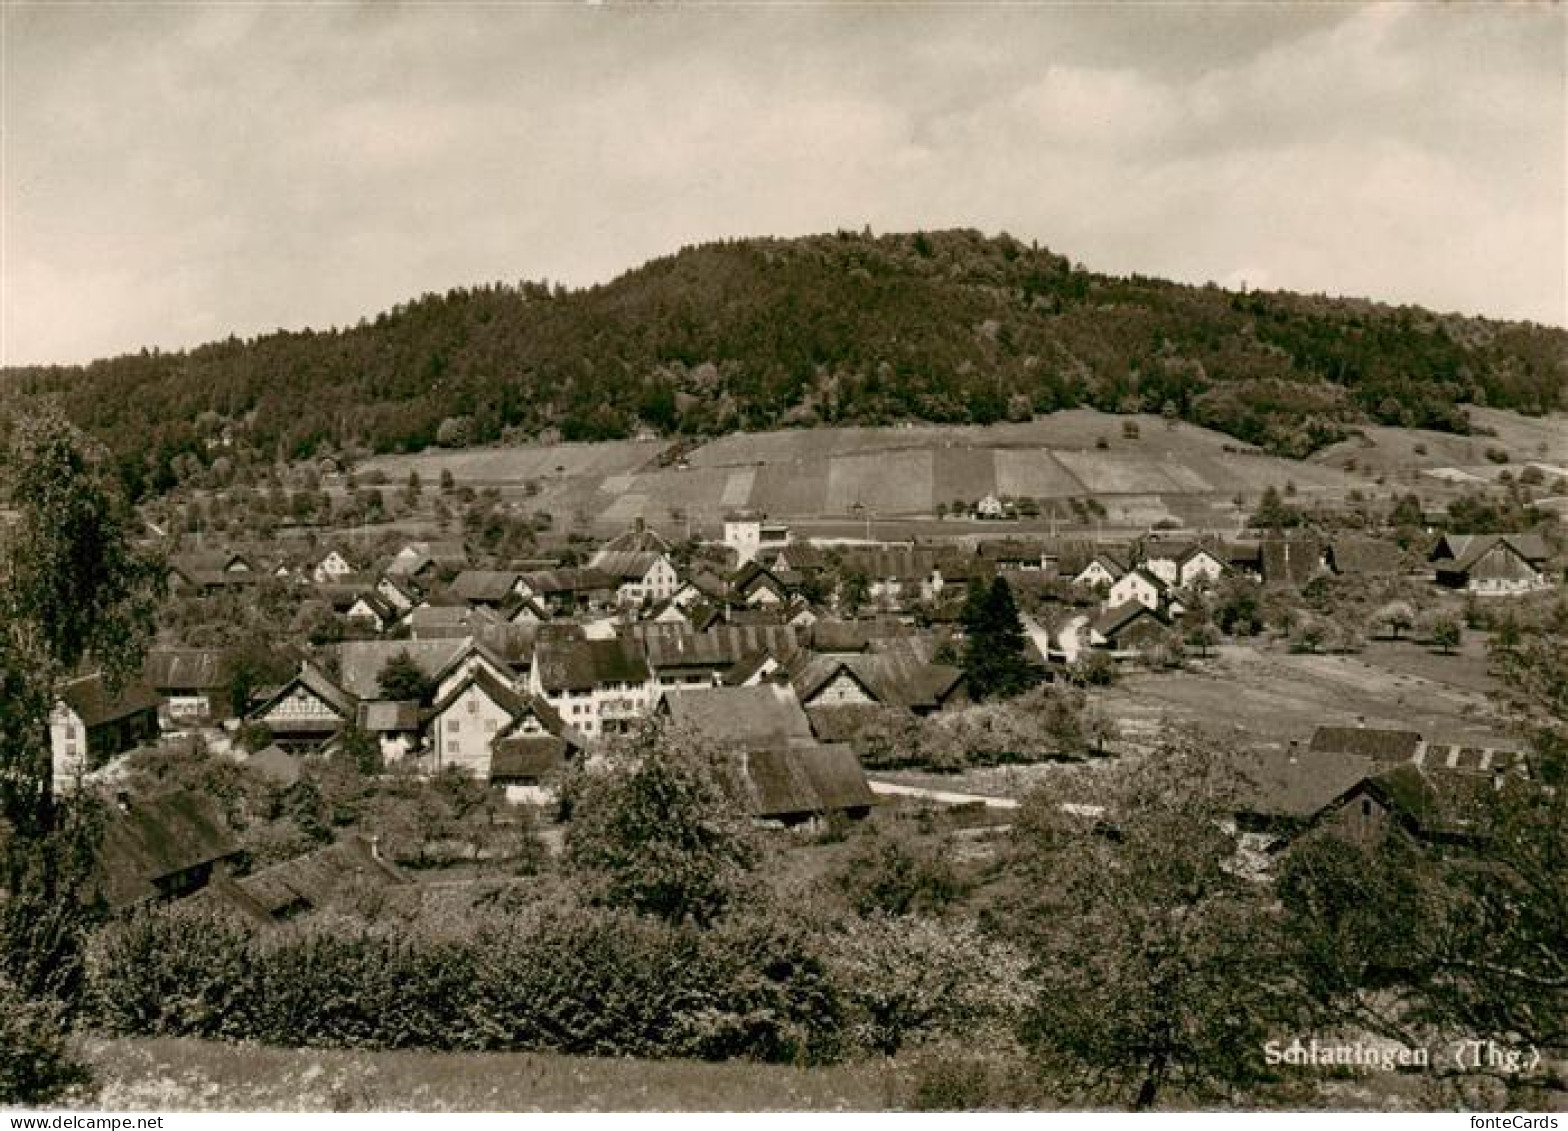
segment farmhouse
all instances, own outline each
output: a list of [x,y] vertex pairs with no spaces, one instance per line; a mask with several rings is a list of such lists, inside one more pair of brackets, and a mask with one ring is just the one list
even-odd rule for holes
[[342,892],[407,885],[411,880],[381,856],[375,842],[358,835],[350,835],[304,855],[263,868],[233,882],[240,899],[233,901],[265,922],[283,922],[326,906]]
[[520,594],[518,573],[513,571],[481,570],[463,570],[453,580],[448,592],[469,606],[481,605],[492,608],[498,608]]
[[1054,570],[1055,560],[1043,545],[1035,542],[1011,539],[981,540],[977,549],[978,558],[999,571],[1010,572],[1050,572]]
[[[1304,756],[1298,750],[1257,749],[1235,756],[1238,787],[1235,803],[1238,830],[1253,836],[1252,846],[1272,856],[1329,814],[1343,811],[1345,818],[1356,818],[1358,806],[1347,808],[1347,802],[1378,768],[1376,760],[1359,754],[1321,752]],[[1359,822],[1347,820],[1346,829],[1358,834]]]
[[1107,609],[1087,627],[1090,646],[1106,648],[1118,654],[1162,640],[1169,630],[1169,624],[1155,609],[1135,599]]
[[343,552],[337,549],[331,549],[316,561],[311,572],[312,579],[318,584],[328,583],[340,580],[354,573],[355,569]]
[[789,687],[766,683],[750,687],[734,687],[667,695],[660,700],[659,712],[731,755],[732,786],[753,817],[790,826],[835,813],[862,818],[875,802],[860,765],[849,747],[818,743],[802,706]]
[[150,686],[137,680],[112,694],[100,675],[90,675],[65,683],[50,715],[50,738],[54,778],[57,788],[64,789],[78,775],[96,770],[117,755],[158,737],[158,695]]
[[614,602],[619,585],[618,580],[596,569],[564,568],[551,570],[530,571],[519,574],[518,595],[525,599],[533,599],[548,609],[554,615],[569,615],[597,608],[607,608]]
[[1261,574],[1265,585],[1303,586],[1323,569],[1323,547],[1317,538],[1307,536],[1268,539],[1262,542],[1260,550]]
[[725,675],[740,662],[763,652],[782,659],[794,654],[799,648],[796,631],[789,625],[721,625],[702,633],[641,626],[636,630],[641,639],[654,684],[654,695],[695,688],[710,688],[720,683]]
[[1337,576],[1369,577],[1398,575],[1402,570],[1402,555],[1398,545],[1381,539],[1362,537],[1340,537],[1329,541],[1324,550],[1323,560],[1328,569]]
[[1434,551],[1435,574],[1438,584],[1485,596],[1517,594],[1550,588],[1551,582],[1545,570],[1550,551],[1537,535],[1487,535],[1459,536],[1445,535]]
[[1107,608],[1113,608],[1131,602],[1140,603],[1152,610],[1159,610],[1170,591],[1170,586],[1160,578],[1143,567],[1139,567],[1117,579],[1110,587],[1105,602]]
[[215,648],[162,648],[149,650],[143,665],[143,678],[157,693],[169,718],[174,721],[223,717],[228,714],[228,668],[223,650]]
[[1126,569],[1112,557],[1102,552],[1093,556],[1072,578],[1072,582],[1089,588],[1108,587],[1112,585],[1126,573]]
[[97,862],[101,889],[110,909],[120,911],[142,904],[170,901],[193,894],[222,878],[242,848],[223,822],[210,798],[182,790],[147,796],[121,795],[109,810]]
[[615,586],[615,600],[620,606],[640,605],[647,601],[661,601],[673,596],[679,584],[677,573],[667,554],[661,551],[612,551],[600,550],[590,559],[589,568],[600,572],[612,580]]
[[644,716],[653,708],[653,680],[642,647],[633,639],[614,637],[600,640],[541,640],[537,646],[529,684],[532,693],[543,697],[567,724],[589,737],[626,730],[635,720]]
[[1314,731],[1309,747],[1311,754],[1356,754],[1380,764],[1406,763],[1414,761],[1422,749],[1423,739],[1419,732],[1403,729],[1391,729],[1364,727],[1321,726]]
[[209,595],[226,590],[251,587],[259,583],[261,576],[249,558],[240,553],[219,551],[175,554],[169,560],[168,586],[171,592]]
[[823,656],[800,653],[787,665],[790,679],[803,706],[812,709],[828,707],[878,705],[904,708],[922,716],[968,702],[964,673],[954,666],[929,663],[909,651],[887,651],[845,657]]
[[652,552],[664,554],[670,553],[673,547],[670,541],[655,530],[647,526],[645,520],[640,517],[635,520],[634,528],[612,538],[600,548],[605,552]]
[[529,738],[558,735],[566,730],[558,714],[546,704],[518,692],[483,670],[470,672],[428,712],[432,769],[455,767],[481,780],[493,780],[498,741],[503,738]]
[[352,696],[340,687],[318,667],[307,660],[302,662],[299,673],[250,714],[249,720],[266,726],[277,744],[290,752],[310,752],[328,744],[357,714],[357,704]]

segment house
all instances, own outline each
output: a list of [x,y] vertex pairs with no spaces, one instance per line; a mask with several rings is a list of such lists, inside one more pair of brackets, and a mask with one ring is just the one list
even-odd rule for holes
[[713,687],[722,682],[724,675],[739,662],[760,653],[766,653],[782,658],[792,655],[799,647],[795,630],[787,625],[718,625],[702,633],[650,625],[637,626],[636,633],[641,642],[654,685],[654,695],[693,688]]
[[661,551],[601,550],[590,558],[589,567],[612,579],[615,585],[616,603],[623,606],[661,601],[672,597],[679,586],[679,577],[667,554]]
[[333,548],[316,560],[311,570],[311,577],[318,585],[336,582],[355,573],[354,567],[342,551]]
[[775,572],[755,559],[745,564],[731,580],[728,589],[735,599],[749,606],[782,606],[789,602],[792,592],[791,586]]
[[1113,608],[1134,601],[1156,611],[1162,607],[1171,591],[1168,583],[1141,566],[1119,577],[1110,587],[1105,602],[1105,608]]
[[1115,653],[1124,653],[1163,640],[1171,626],[1157,610],[1135,599],[1106,609],[1088,627],[1087,635],[1089,644],[1094,647],[1106,648]]
[[724,524],[723,544],[735,552],[737,557],[737,565],[743,565],[761,556],[777,552],[790,543],[790,531],[788,526],[777,522],[769,523],[764,516],[744,512],[726,517]]
[[976,503],[975,510],[976,516],[983,519],[999,519],[1003,517],[1006,509],[1003,503],[996,495],[988,493]]
[[1233,803],[1238,829],[1249,840],[1248,847],[1269,856],[1276,855],[1302,833],[1315,826],[1327,816],[1345,808],[1364,782],[1379,770],[1376,760],[1360,754],[1336,752],[1303,753],[1293,746],[1287,749],[1254,749],[1234,755],[1237,789]]
[[653,706],[654,683],[643,648],[638,641],[624,636],[601,640],[541,640],[537,645],[529,683],[530,692],[544,698],[565,723],[590,738],[626,730],[638,719],[647,715]]
[[1110,587],[1128,571],[1117,560],[1105,553],[1097,553],[1079,570],[1072,577],[1073,584],[1095,589],[1101,586]]
[[1261,579],[1263,575],[1263,559],[1262,544],[1258,542],[1239,542],[1229,544],[1224,547],[1223,553],[1232,570],[1250,577]]
[[517,596],[538,601],[554,615],[569,615],[586,610],[608,608],[614,603],[618,586],[617,580],[595,569],[563,568],[554,570],[528,571],[519,574]]
[[411,880],[381,855],[375,841],[351,833],[333,843],[294,858],[260,869],[233,882],[240,895],[268,922],[282,922],[330,905],[337,896],[378,888],[392,888],[410,884]]
[[1545,570],[1550,552],[1538,535],[1503,535],[1443,536],[1433,553],[1437,583],[1446,587],[1457,588],[1482,596],[1519,594],[1551,588],[1551,580]]
[[116,756],[157,738],[159,695],[148,685],[138,679],[112,692],[100,674],[73,679],[62,687],[50,715],[50,739],[54,780],[57,789],[67,789],[77,776],[94,771]]
[[542,624],[552,619],[549,610],[535,598],[529,597],[522,600],[505,613],[508,624],[523,626]]
[[799,654],[787,665],[790,680],[803,706],[813,710],[826,707],[877,705],[899,707],[924,716],[968,701],[967,687],[962,671],[950,665],[929,663],[909,649],[840,657]]
[[556,711],[497,679],[485,670],[470,672],[430,709],[428,716],[432,770],[456,767],[481,780],[492,781],[496,742],[503,737],[528,737],[536,726],[550,733],[566,731]]
[[519,682],[518,673],[504,655],[480,637],[463,641],[459,647],[433,674],[434,699],[444,698],[470,674],[482,671],[502,684],[516,688]]
[[526,707],[492,743],[492,756],[489,779],[491,784],[502,786],[508,799],[515,802],[548,803],[555,798],[554,782],[572,758],[583,749],[583,740],[547,703],[536,697],[529,697]]
[[836,813],[855,818],[866,816],[875,801],[858,761],[848,745],[823,745],[815,737],[801,703],[788,685],[768,684],[668,694],[661,698],[658,710],[675,724],[729,755],[729,786],[755,819],[793,826]]
[[520,573],[513,571],[487,570],[464,570],[454,578],[448,590],[450,594],[465,604],[472,606],[481,605],[493,608],[499,608],[516,597],[523,596],[519,583]]
[[1173,586],[1187,589],[1215,584],[1222,576],[1230,571],[1230,566],[1214,551],[1199,544],[1189,548],[1176,559],[1176,571]]
[[266,726],[277,744],[289,752],[309,752],[323,747],[357,716],[357,701],[308,659],[302,662],[299,673],[249,714],[249,720]]
[[1429,844],[1472,845],[1485,838],[1486,812],[1493,803],[1496,788],[1492,778],[1403,763],[1384,767],[1361,783],[1343,802],[1335,824],[1345,834],[1365,842],[1394,831]]
[[229,671],[225,650],[217,648],[156,648],[148,651],[143,664],[143,680],[157,692],[169,719],[183,721],[227,717],[229,705]]
[[669,540],[648,526],[642,517],[635,519],[634,528],[612,538],[600,548],[605,552],[652,552],[664,554],[670,553],[673,547]]
[[408,543],[400,549],[387,566],[387,573],[427,583],[444,574],[454,574],[467,566],[467,552],[460,541],[420,541]]
[[410,611],[406,618],[411,639],[418,641],[429,641],[459,639],[475,635],[503,623],[497,614],[485,607],[422,605]]
[[224,591],[248,588],[257,585],[262,577],[249,558],[242,554],[230,551],[197,551],[171,555],[168,561],[169,570],[166,578],[169,591],[178,594],[210,595]]
[[1286,585],[1300,587],[1313,579],[1323,567],[1323,545],[1317,538],[1308,535],[1265,539],[1260,545],[1261,576],[1266,585]]
[[390,573],[381,574],[375,584],[375,591],[387,605],[400,616],[406,614],[421,601],[421,592],[406,576]]
[[1008,572],[1054,572],[1055,559],[1042,544],[1014,539],[998,539],[981,541],[977,551],[980,559],[999,571]]
[[366,591],[355,594],[342,613],[345,619],[351,623],[374,632],[381,633],[392,627],[399,618],[398,610],[389,605],[376,591]]
[[121,793],[107,810],[103,836],[97,859],[98,887],[110,909],[122,912],[138,905],[172,901],[194,894],[226,874],[241,852],[241,845],[225,825],[212,799],[192,791],[178,790],[143,796]]
[[379,700],[359,703],[356,718],[356,729],[377,738],[383,760],[388,762],[403,760],[419,748],[423,728],[420,702]]
[[1338,537],[1328,541],[1324,550],[1324,563],[1335,576],[1366,577],[1393,576],[1403,572],[1402,552],[1396,544],[1381,539],[1365,537]]

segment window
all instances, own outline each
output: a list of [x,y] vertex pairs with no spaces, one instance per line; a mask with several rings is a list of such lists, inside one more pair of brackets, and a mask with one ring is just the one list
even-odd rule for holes
[[449,734],[457,734],[460,729],[460,721],[455,718],[448,720],[446,727]]
[[454,755],[460,752],[460,745],[457,739],[450,739],[447,744],[447,752]]
[[487,733],[494,733],[497,729],[497,721],[493,719],[485,720],[485,729]]
[[1372,814],[1372,803],[1370,799],[1366,799],[1364,798],[1361,803],[1362,813],[1363,817],[1370,817]]
[[472,698],[467,699],[467,710],[470,715],[477,714],[479,709],[478,699]]

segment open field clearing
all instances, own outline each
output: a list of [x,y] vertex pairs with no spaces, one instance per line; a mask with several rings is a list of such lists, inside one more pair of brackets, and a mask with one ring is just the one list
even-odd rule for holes
[[1477,429],[1495,430],[1496,435],[1459,436],[1446,433],[1372,425],[1360,426],[1363,438],[1353,437],[1314,454],[1312,462],[1338,467],[1351,458],[1361,466],[1385,472],[1410,469],[1451,468],[1494,474],[1497,468],[1485,455],[1489,447],[1507,453],[1511,463],[1543,462],[1549,464],[1568,464],[1568,416],[1557,414],[1536,418],[1496,409],[1470,407],[1466,410]]
[[[1211,659],[1174,673],[1131,672],[1116,686],[1094,697],[1131,738],[1153,738],[1166,723],[1187,723],[1244,740],[1283,745],[1292,740],[1308,741],[1318,725],[1356,725],[1412,728],[1432,737],[1481,739],[1500,735],[1486,693],[1464,687],[1473,680],[1474,658],[1457,656],[1455,682],[1444,682],[1392,668],[1374,656],[1327,656],[1256,650],[1242,645],[1218,648]],[[1434,665],[1445,658],[1433,655]]]
[[[594,526],[619,528],[637,517],[667,522],[670,510],[682,510],[698,523],[715,524],[730,510],[750,509],[788,520],[853,516],[857,503],[881,515],[922,516],[956,500],[972,502],[992,493],[1049,500],[1093,496],[1105,502],[1113,525],[1142,527],[1173,518],[1198,528],[1229,528],[1232,496],[1254,497],[1267,487],[1294,484],[1306,500],[1333,501],[1382,473],[1446,497],[1462,483],[1496,479],[1503,466],[1485,460],[1487,446],[1508,447],[1514,471],[1533,461],[1548,475],[1568,465],[1568,417],[1535,420],[1477,409],[1478,418],[1503,434],[1495,439],[1367,427],[1365,440],[1349,440],[1304,462],[1265,456],[1219,433],[1150,416],[1124,417],[1076,409],[1019,424],[794,430],[726,436],[688,452],[688,469],[656,468],[662,441],[635,441],[432,452],[369,459],[363,470],[383,472],[391,485],[402,482],[412,468],[431,484],[448,468],[463,485],[501,487],[506,498],[521,501],[524,483],[538,491],[527,505],[556,514],[558,522],[581,511]],[[1137,437],[1121,431],[1129,422],[1138,422]]]
[[280,1049],[181,1039],[90,1040],[84,1049],[103,1089],[91,1105],[104,1110],[305,1111],[862,1111],[906,1107],[911,1088],[908,1070],[892,1061],[873,1061],[809,1069],[744,1062],[720,1063],[583,1058],[529,1053],[455,1053]]

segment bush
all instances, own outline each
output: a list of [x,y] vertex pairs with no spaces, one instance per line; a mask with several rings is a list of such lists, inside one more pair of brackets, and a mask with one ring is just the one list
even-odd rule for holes
[[0,1104],[33,1107],[59,1100],[72,1091],[86,1086],[91,1080],[89,1069],[71,1058],[60,1008],[50,1001],[25,998],[9,979],[0,974]]
[[106,1030],[122,1035],[195,1037],[288,1046],[534,1051],[603,1056],[750,1058],[808,1064],[841,1056],[843,1024],[839,990],[804,932],[770,920],[748,917],[705,932],[615,911],[570,906],[528,913],[472,915],[451,934],[414,931],[402,925],[376,930],[326,920],[314,926],[260,935],[236,920],[165,910],[147,912],[103,931],[93,945],[91,976],[96,1018]]
[[967,887],[948,860],[938,851],[901,835],[872,835],[865,838],[845,860],[835,877],[835,883],[861,915],[879,913],[894,915],[939,913],[964,894]]

